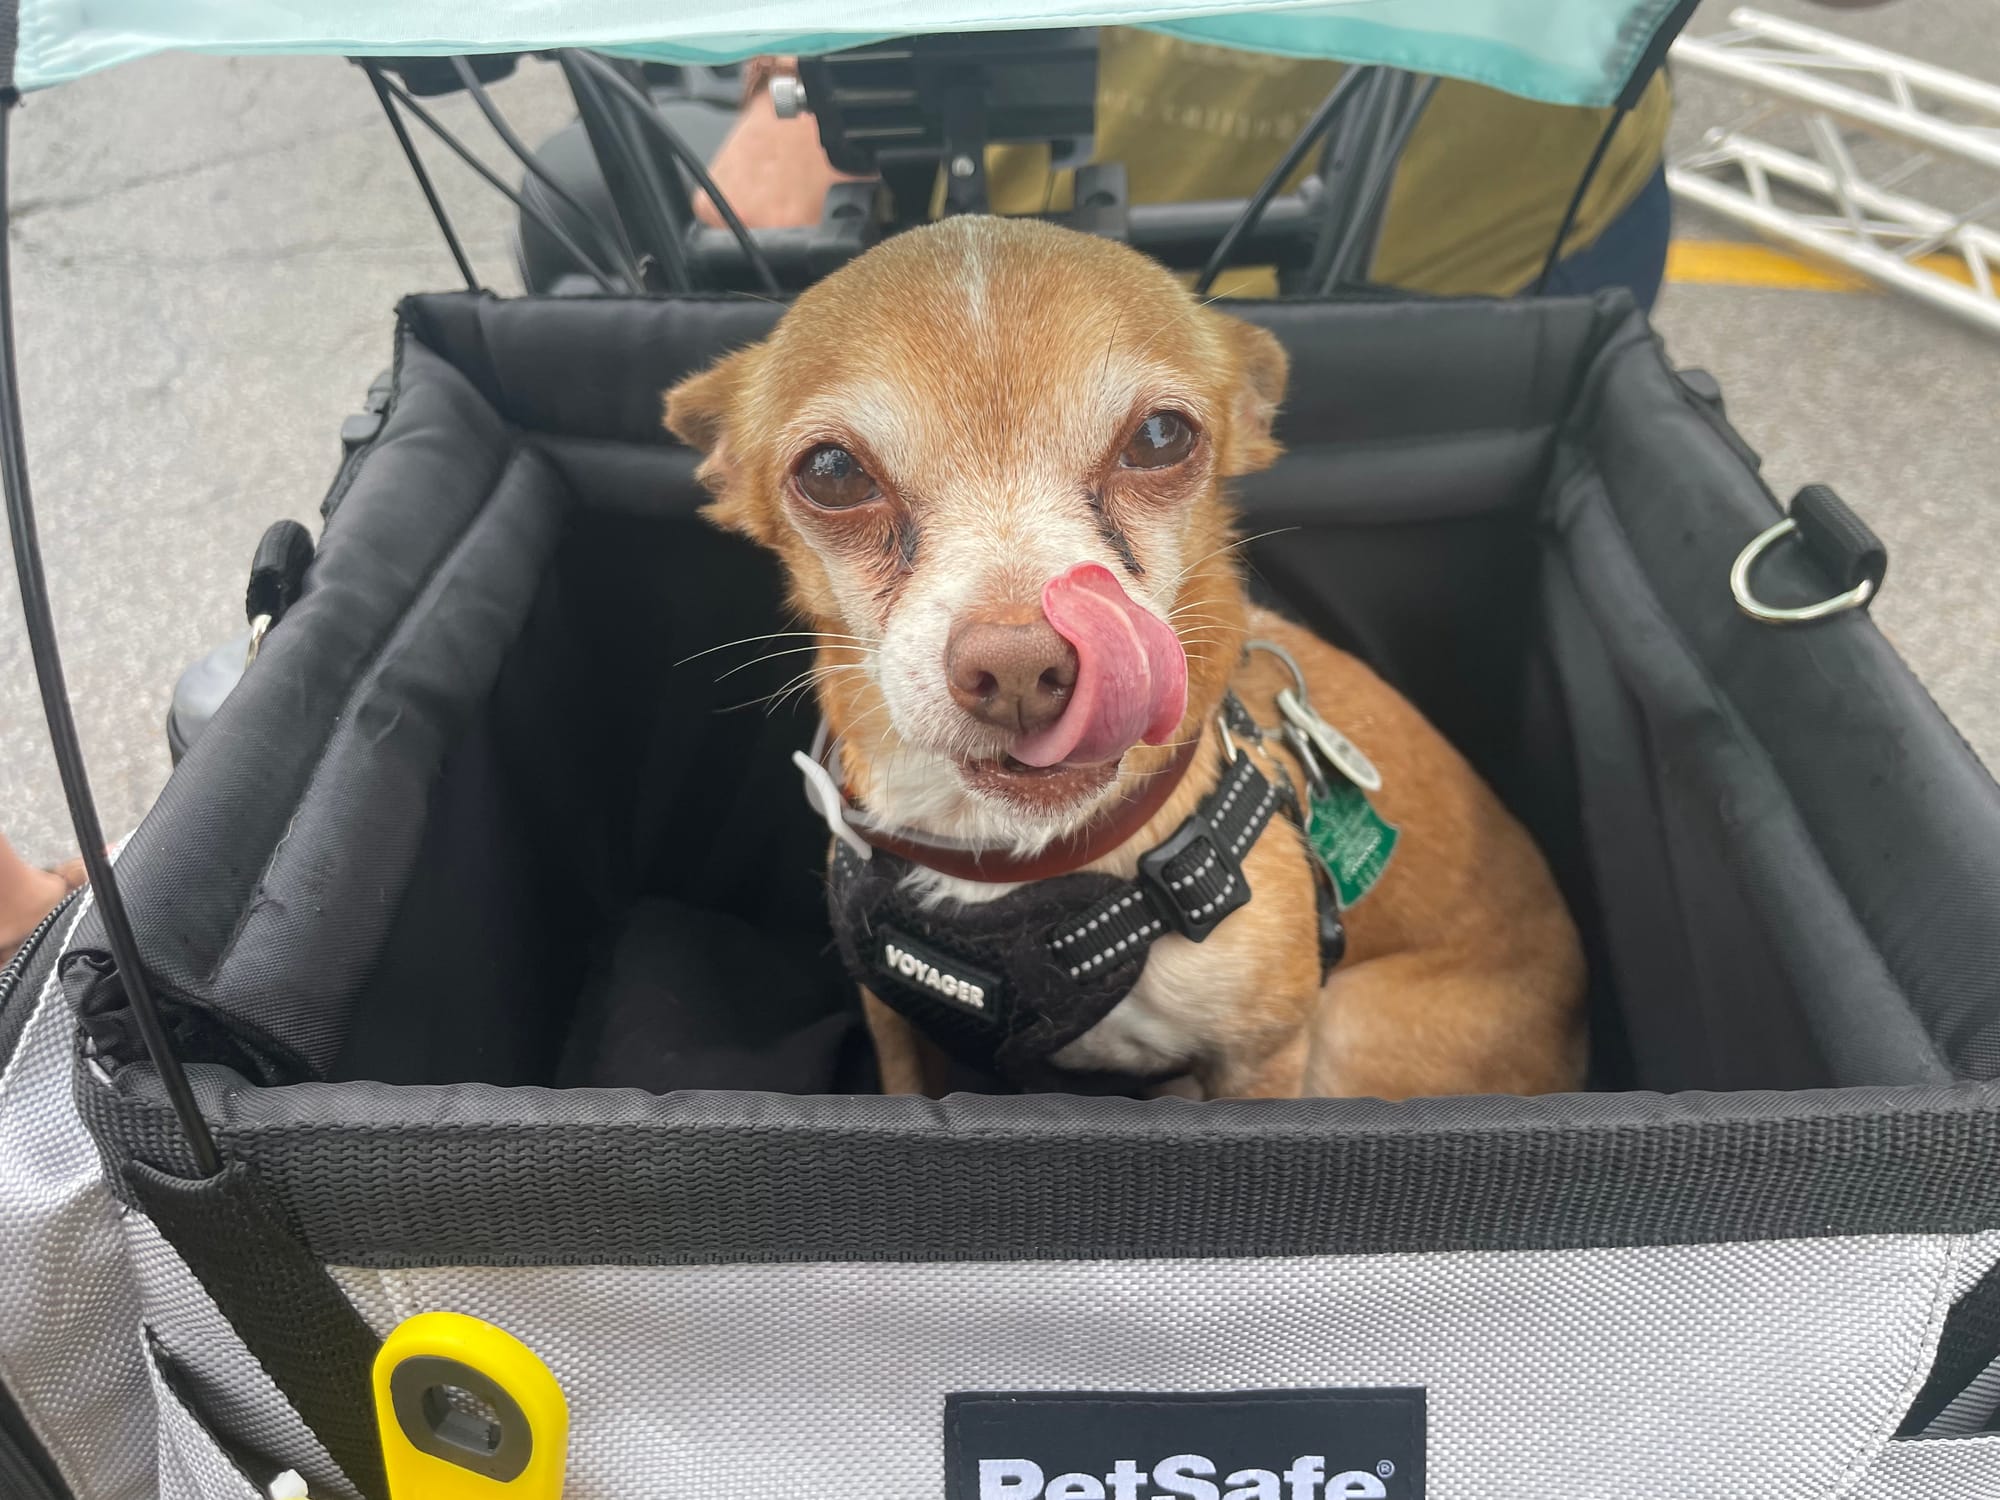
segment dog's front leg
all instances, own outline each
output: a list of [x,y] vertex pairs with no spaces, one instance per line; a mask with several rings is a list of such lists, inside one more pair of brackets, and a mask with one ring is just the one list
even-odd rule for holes
[[939,1097],[945,1090],[948,1063],[943,1054],[923,1037],[907,1019],[864,987],[861,991],[864,1015],[877,1055],[882,1092],[888,1095],[909,1094]]
[[1303,1094],[1306,1068],[1310,1048],[1308,1032],[1302,1026],[1283,1035],[1274,1046],[1241,1049],[1213,1059],[1197,1068],[1195,1074],[1206,1098],[1297,1098]]

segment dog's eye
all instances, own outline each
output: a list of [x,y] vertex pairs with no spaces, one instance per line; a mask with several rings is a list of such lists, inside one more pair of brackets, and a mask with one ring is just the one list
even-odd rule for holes
[[1176,465],[1188,457],[1195,443],[1195,432],[1190,423],[1176,412],[1162,410],[1148,415],[1128,442],[1121,456],[1122,466],[1137,469],[1158,469]]
[[837,445],[822,444],[809,452],[797,471],[796,480],[802,493],[814,504],[826,509],[849,508],[878,497],[879,491],[873,479],[850,451]]

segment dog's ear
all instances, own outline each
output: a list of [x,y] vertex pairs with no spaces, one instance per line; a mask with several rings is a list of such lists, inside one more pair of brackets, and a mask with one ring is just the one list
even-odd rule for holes
[[664,425],[673,435],[705,456],[713,455],[724,442],[731,412],[744,387],[756,346],[728,355],[698,374],[690,376],[666,392],[663,405]]
[[755,346],[730,355],[667,391],[664,401],[664,424],[672,434],[704,456],[695,476],[715,497],[702,513],[719,525],[766,541],[767,523],[745,479],[741,437],[733,430],[761,349]]
[[1285,389],[1289,364],[1283,345],[1269,331],[1232,317],[1218,315],[1233,359],[1235,379],[1232,418],[1232,438],[1224,459],[1229,475],[1244,475],[1269,467],[1283,451],[1272,432]]

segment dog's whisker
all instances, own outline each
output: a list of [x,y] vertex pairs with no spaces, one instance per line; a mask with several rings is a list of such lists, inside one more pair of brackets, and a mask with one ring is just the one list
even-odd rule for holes
[[795,692],[800,693],[844,671],[862,671],[865,666],[860,663],[837,663],[833,664],[817,664],[796,675],[771,693],[716,709],[718,713],[734,712],[753,707],[766,706],[768,711],[774,712],[784,697]]
[[1270,537],[1302,529],[1296,525],[1272,529],[1236,539],[1197,558],[1183,568],[1172,583],[1176,588],[1195,572],[1201,565],[1215,558],[1253,543]]
[[865,643],[865,638],[842,633],[812,630],[791,630],[774,632],[735,639],[699,651],[675,661],[672,665],[677,667],[709,655],[736,647],[773,640],[795,638],[811,638],[832,641],[860,641]]
[[[876,654],[873,648],[835,644],[827,645],[818,644],[810,646],[788,648],[764,653],[719,673],[714,680],[719,682],[738,673],[784,656],[829,650],[859,651],[866,658],[871,658]],[[842,665],[858,666],[864,663],[856,662]]]
[[804,692],[836,677],[842,672],[862,670],[862,664],[854,663],[822,664],[812,666],[797,674],[773,693],[770,697],[774,704],[782,702],[787,695],[798,694],[802,696]]

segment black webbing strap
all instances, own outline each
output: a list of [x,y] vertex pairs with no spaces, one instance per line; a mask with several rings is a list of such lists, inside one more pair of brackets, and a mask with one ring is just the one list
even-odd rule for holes
[[316,1258],[260,1190],[247,1165],[234,1161],[210,1179],[175,1178],[141,1162],[128,1162],[123,1173],[135,1197],[169,1244],[176,1250],[238,1336],[355,1488],[368,1500],[387,1500],[387,1485],[375,1423],[371,1371],[380,1341]]
[[2000,1265],[1996,1265],[1966,1292],[1947,1313],[1931,1369],[1898,1430],[1897,1437],[1920,1436],[1956,1400],[1977,1377],[2000,1358]]
[[1136,945],[1146,945],[1170,929],[1200,942],[1228,915],[1251,899],[1240,862],[1270,819],[1282,795],[1280,786],[1263,776],[1247,753],[1238,753],[1209,797],[1168,839],[1141,859],[1137,881],[1095,903],[1057,931],[1049,946],[1074,979],[1087,977]]

